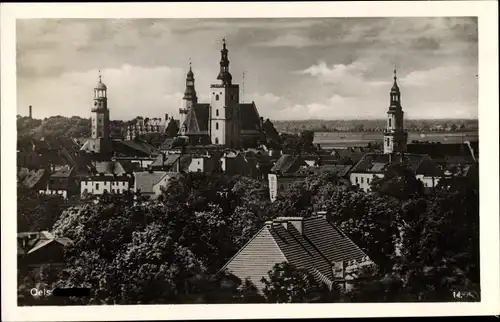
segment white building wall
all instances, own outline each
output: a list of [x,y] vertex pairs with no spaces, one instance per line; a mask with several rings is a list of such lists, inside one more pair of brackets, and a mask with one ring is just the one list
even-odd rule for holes
[[351,173],[350,176],[350,181],[352,185],[357,186],[363,190],[366,191],[370,191],[371,189],[371,183],[375,177],[383,178],[381,177],[385,176],[381,173],[376,174],[370,173]]
[[155,195],[160,195],[162,192],[162,188],[166,188],[167,187],[171,177],[168,175],[166,175],[161,179],[154,185],[153,186],[153,191]]
[[81,193],[82,197],[85,192],[94,195],[102,195],[105,190],[109,193],[114,193],[119,194],[123,193],[129,189],[129,184],[128,180],[118,181],[113,181],[109,179],[95,180],[89,180],[81,181]]
[[421,174],[417,174],[416,177],[418,179],[423,182],[424,187],[432,188],[436,187],[440,179],[439,177],[429,177]]
[[188,171],[191,172],[203,172],[205,164],[204,165],[205,159],[203,158],[193,158],[188,168]]

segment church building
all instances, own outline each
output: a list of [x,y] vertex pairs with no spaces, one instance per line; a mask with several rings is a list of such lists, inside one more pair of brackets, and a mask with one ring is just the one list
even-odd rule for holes
[[401,153],[406,152],[408,134],[404,127],[403,121],[404,115],[401,104],[401,94],[397,82],[396,69],[394,69],[394,82],[390,92],[390,105],[387,113],[388,119],[386,130],[384,132],[384,154]]
[[225,40],[223,40],[223,47],[221,51],[220,71],[217,77],[218,83],[211,84],[209,93],[210,103],[199,103],[195,87],[194,75],[191,65],[186,78],[186,87],[183,102],[183,106],[180,110],[180,135],[188,138],[191,145],[213,145],[235,149],[254,147],[263,142],[264,138],[262,127],[262,122],[254,102],[250,103],[240,103],[240,92],[239,85],[232,82],[232,76],[229,70],[228,52]]
[[90,137],[82,147],[81,150],[105,155],[111,152],[111,141],[109,137],[109,125],[110,121],[109,114],[109,110],[107,104],[107,86],[102,82],[101,75],[99,75],[99,81],[94,89],[94,94],[93,105],[91,109],[92,114],[91,119],[91,130]]

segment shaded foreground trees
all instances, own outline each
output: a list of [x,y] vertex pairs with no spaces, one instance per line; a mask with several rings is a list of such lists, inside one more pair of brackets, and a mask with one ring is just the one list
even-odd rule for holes
[[[71,304],[201,303],[355,301],[440,301],[453,300],[453,290],[478,294],[479,276],[479,243],[478,198],[477,190],[447,187],[436,191],[431,195],[409,194],[398,197],[382,192],[366,193],[349,188],[336,176],[327,174],[315,175],[295,183],[271,204],[266,185],[253,179],[241,177],[227,177],[221,174],[190,173],[175,180],[158,200],[137,202],[132,194],[118,196],[104,195],[97,204],[90,201],[79,210],[66,211],[53,227],[54,234],[71,238],[75,244],[66,252],[67,264],[57,279],[45,277],[43,282],[54,287],[91,287],[93,298],[66,299]],[[375,272],[366,272],[350,294],[326,292],[303,271],[285,264],[276,265],[266,278],[264,294],[259,295],[252,282],[217,272],[262,226],[265,221],[277,216],[309,216],[316,210],[328,210],[329,219],[339,227],[379,265]],[[400,182],[392,183],[389,176],[388,189],[392,185],[399,187]],[[26,298],[19,303],[27,303]]]

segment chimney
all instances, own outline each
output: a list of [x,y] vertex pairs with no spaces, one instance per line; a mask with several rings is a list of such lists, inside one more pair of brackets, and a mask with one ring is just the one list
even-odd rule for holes
[[301,234],[303,234],[303,217],[279,217],[275,219],[275,223],[283,225],[284,228],[287,229],[291,226],[288,225],[293,225],[297,231]]
[[29,118],[32,119],[32,107],[33,106],[29,105]]

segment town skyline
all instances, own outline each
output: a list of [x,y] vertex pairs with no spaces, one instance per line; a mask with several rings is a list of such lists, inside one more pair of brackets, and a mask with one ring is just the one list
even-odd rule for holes
[[18,99],[17,114],[27,115],[29,105],[33,105],[33,117],[42,118],[54,115],[89,117],[93,91],[101,70],[103,82],[109,87],[109,106],[112,119],[128,120],[137,116],[162,117],[166,114],[178,119],[178,110],[181,106],[186,74],[191,60],[198,94],[202,102],[208,100],[209,85],[216,82],[222,37],[227,39],[231,72],[235,83],[240,84],[242,101],[255,102],[263,117],[275,120],[354,119],[383,119],[388,105],[388,98],[395,65],[402,94],[402,101],[406,119],[477,119],[477,18],[318,18],[313,19],[34,19],[18,21]]

